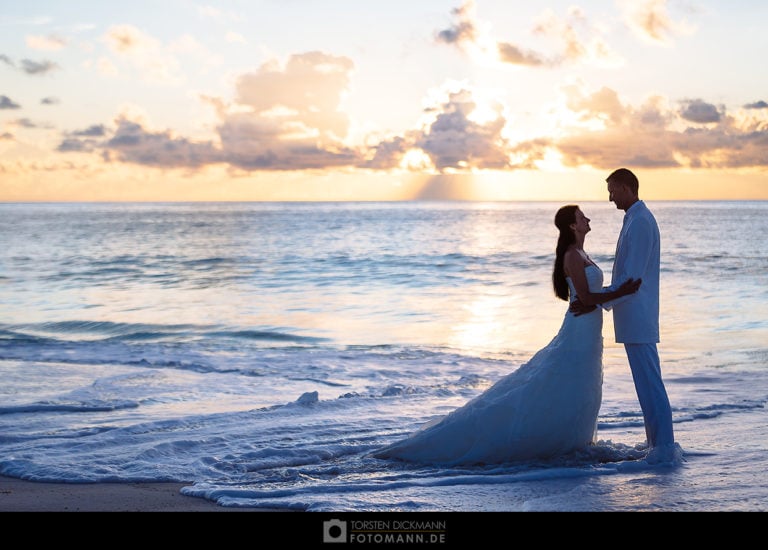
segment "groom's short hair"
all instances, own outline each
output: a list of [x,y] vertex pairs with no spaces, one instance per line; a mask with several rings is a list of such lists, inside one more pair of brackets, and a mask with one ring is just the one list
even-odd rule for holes
[[639,181],[635,174],[628,169],[624,168],[620,168],[611,173],[606,180],[607,183],[612,181],[616,183],[625,185],[637,196],[639,189]]

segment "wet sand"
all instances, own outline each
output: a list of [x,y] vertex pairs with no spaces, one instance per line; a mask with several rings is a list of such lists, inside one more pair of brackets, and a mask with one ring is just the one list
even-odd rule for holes
[[260,512],[277,510],[230,508],[220,506],[213,502],[199,498],[182,495],[179,490],[190,483],[105,483],[81,484],[35,482],[0,476],[0,512]]

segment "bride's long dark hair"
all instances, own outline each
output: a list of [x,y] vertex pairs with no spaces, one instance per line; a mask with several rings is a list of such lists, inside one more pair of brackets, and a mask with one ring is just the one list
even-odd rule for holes
[[554,291],[557,297],[565,301],[569,301],[569,288],[564,269],[564,257],[569,246],[575,243],[575,234],[570,226],[576,222],[576,211],[580,208],[576,205],[567,205],[560,208],[557,213],[554,221],[555,225],[559,230],[559,235],[556,250],[556,255],[552,277]]

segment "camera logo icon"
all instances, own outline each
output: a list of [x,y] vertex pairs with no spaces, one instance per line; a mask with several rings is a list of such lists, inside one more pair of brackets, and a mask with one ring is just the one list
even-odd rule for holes
[[336,519],[323,522],[323,543],[347,543],[347,522]]

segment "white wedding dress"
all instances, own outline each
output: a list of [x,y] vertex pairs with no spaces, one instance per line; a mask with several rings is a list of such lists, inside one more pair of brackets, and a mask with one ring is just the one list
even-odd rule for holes
[[[490,464],[556,457],[588,446],[595,442],[598,413],[601,405],[603,373],[602,360],[603,342],[602,333],[603,315],[599,307],[592,312],[578,316],[567,311],[559,332],[549,344],[534,355],[529,361],[460,408],[437,420],[425,425],[408,437],[374,452],[371,456],[384,459],[397,459],[412,462],[448,465]],[[585,269],[590,291],[601,292],[604,274],[597,266],[589,264]],[[571,300],[576,299],[572,281],[568,278]]]

